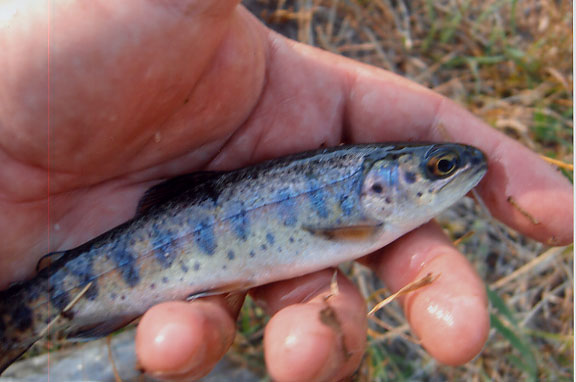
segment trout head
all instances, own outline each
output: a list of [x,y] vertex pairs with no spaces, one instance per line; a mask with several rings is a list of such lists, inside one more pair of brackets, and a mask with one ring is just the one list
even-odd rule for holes
[[424,223],[461,198],[480,182],[487,169],[486,159],[483,153],[474,147],[458,144],[434,144],[422,146],[405,146],[386,152],[378,153],[366,162],[361,194],[362,207],[366,216],[384,224],[403,227],[414,224],[418,225]]

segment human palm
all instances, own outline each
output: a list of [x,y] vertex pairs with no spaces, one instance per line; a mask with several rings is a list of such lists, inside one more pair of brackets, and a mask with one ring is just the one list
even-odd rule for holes
[[[512,227],[540,240],[560,244],[571,241],[571,186],[536,155],[489,128],[443,97],[397,76],[284,39],[265,28],[235,1],[191,1],[179,3],[107,2],[87,6],[81,2],[61,2],[52,7],[49,46],[44,32],[48,27],[47,9],[22,5],[21,13],[0,23],[0,42],[5,48],[0,60],[3,75],[0,79],[0,237],[6,238],[0,250],[0,287],[33,274],[36,260],[47,252],[74,247],[130,218],[143,191],[162,179],[200,169],[232,169],[277,156],[345,142],[409,141],[441,141],[447,138],[481,147],[489,157],[489,173],[478,189],[494,215]],[[468,263],[450,244],[434,224],[426,225],[364,260],[393,290],[431,271],[444,274],[439,281],[404,300],[407,317],[428,351],[442,362],[455,364],[467,361],[481,349],[488,329],[486,301],[482,285]],[[350,358],[341,353],[339,335],[317,320],[333,272],[325,271],[259,288],[251,293],[274,315],[266,329],[265,342],[268,368],[277,380],[335,380],[351,373],[361,359],[364,342],[365,310],[361,297],[351,283],[339,275],[340,294],[329,300],[341,323]],[[167,303],[151,309],[141,321],[137,341],[139,358],[145,370],[166,375],[202,375],[226,352],[234,333],[233,319],[238,306],[219,296],[190,303]],[[536,225],[505,201],[510,195],[542,224]]]

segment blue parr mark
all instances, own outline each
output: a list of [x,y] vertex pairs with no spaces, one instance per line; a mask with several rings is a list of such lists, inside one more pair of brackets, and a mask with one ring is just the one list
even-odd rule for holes
[[157,224],[154,224],[152,228],[152,232],[149,237],[152,245],[155,258],[160,265],[164,268],[169,268],[172,264],[174,260],[175,254],[174,250],[175,244],[174,246],[175,239],[170,230],[160,228]]
[[78,256],[73,260],[66,264],[66,269],[77,278],[79,286],[83,287],[92,281],[92,285],[87,290],[84,295],[88,300],[94,301],[98,295],[98,281],[93,272],[92,259],[99,255],[99,249],[91,249],[88,256]]
[[243,203],[239,201],[231,201],[225,204],[223,215],[227,221],[236,237],[242,240],[242,241],[246,241],[250,233],[249,220]]
[[329,213],[328,209],[326,205],[326,195],[323,189],[319,188],[310,192],[309,196],[311,205],[313,209],[318,215],[319,217],[324,218],[328,217]]
[[284,225],[289,226],[294,226],[297,222],[297,208],[295,200],[290,194],[287,189],[283,189],[278,192],[277,199],[278,201],[277,206],[280,219],[282,220]]
[[340,207],[344,216],[349,216],[353,214],[354,210],[357,205],[358,201],[358,195],[360,195],[362,186],[362,182],[360,181],[360,177],[356,177],[350,182],[346,182],[340,186],[338,191],[341,195],[339,202],[340,203]]
[[352,196],[347,194],[343,194],[340,200],[340,205],[342,212],[344,216],[348,216],[352,214],[354,206],[354,201]]
[[200,249],[207,255],[211,256],[215,253],[216,247],[216,243],[214,233],[214,228],[213,224],[210,224],[209,220],[205,219],[196,224],[195,231],[195,240]]
[[111,250],[112,260],[115,262],[122,277],[124,281],[128,286],[133,287],[137,285],[140,280],[139,273],[136,262],[136,257],[131,253],[130,248],[128,248],[121,242],[117,243]]
[[48,293],[50,297],[50,301],[57,311],[62,311],[70,303],[71,299],[65,288],[64,278],[66,277],[66,273],[61,270],[51,275],[49,279],[49,284]]
[[398,184],[398,167],[396,166],[392,166],[390,167],[386,167],[382,168],[382,178],[385,184],[390,188],[396,187]]
[[275,238],[273,234],[269,232],[266,235],[266,239],[269,244],[272,245],[274,244],[275,240]]

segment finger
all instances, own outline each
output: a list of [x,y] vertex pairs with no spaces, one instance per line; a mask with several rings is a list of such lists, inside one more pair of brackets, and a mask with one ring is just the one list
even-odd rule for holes
[[[478,189],[494,216],[506,224],[538,240],[554,245],[564,245],[573,241],[572,230],[573,210],[565,207],[573,205],[573,190],[567,179],[527,148],[485,124],[454,103],[431,91],[390,73],[366,67],[354,69],[351,64],[346,70],[355,73],[349,92],[347,103],[347,122],[350,127],[349,135],[352,141],[359,142],[404,140],[456,141],[477,146],[487,154],[489,171]],[[520,208],[509,202],[511,196]]]
[[402,237],[379,252],[361,260],[375,271],[390,288],[394,291],[431,273],[440,277],[431,284],[401,298],[407,319],[422,345],[433,357],[442,363],[450,365],[458,365],[469,361],[480,352],[488,336],[489,322],[487,299],[483,284],[469,262],[454,248],[436,223],[430,223]]
[[364,353],[366,322],[366,309],[362,297],[351,282],[339,273],[337,279],[338,293],[327,299],[334,270],[326,270],[294,279],[279,282],[255,289],[252,293],[257,302],[265,306],[267,311],[273,315],[266,328],[264,342],[266,363],[269,372],[275,381],[337,381],[351,374],[358,366]]
[[139,362],[144,371],[161,378],[178,379],[185,378],[198,378],[208,373],[221,358],[232,344],[235,334],[235,324],[234,317],[236,313],[227,304],[222,295],[198,300],[191,303],[179,302],[169,302],[156,305],[146,312],[138,325],[136,337],[136,350]]

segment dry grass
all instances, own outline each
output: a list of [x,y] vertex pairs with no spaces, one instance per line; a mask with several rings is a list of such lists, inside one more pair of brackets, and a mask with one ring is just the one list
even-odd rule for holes
[[[496,128],[545,156],[569,163],[573,163],[572,30],[572,5],[571,1],[457,0],[313,0],[283,1],[254,0],[244,2],[258,16],[274,29],[294,39],[404,75],[453,99]],[[423,351],[411,333],[398,305],[390,304],[372,319],[369,334],[369,348],[363,364],[354,379],[358,381],[395,381],[400,380],[453,381],[563,381],[573,380],[573,248],[551,249],[529,240],[484,216],[470,201],[465,201],[438,220],[455,240],[474,230],[473,236],[464,238],[457,246],[467,254],[486,283],[491,304],[491,334],[487,345],[479,357],[466,365],[454,368],[439,365]],[[262,311],[249,302],[239,319],[242,333],[236,345],[236,359],[264,374],[260,342],[265,318]],[[385,296],[375,292],[383,287],[370,273],[358,266],[353,266],[350,271],[360,288],[372,305]],[[564,174],[572,181],[572,171],[563,169]]]

